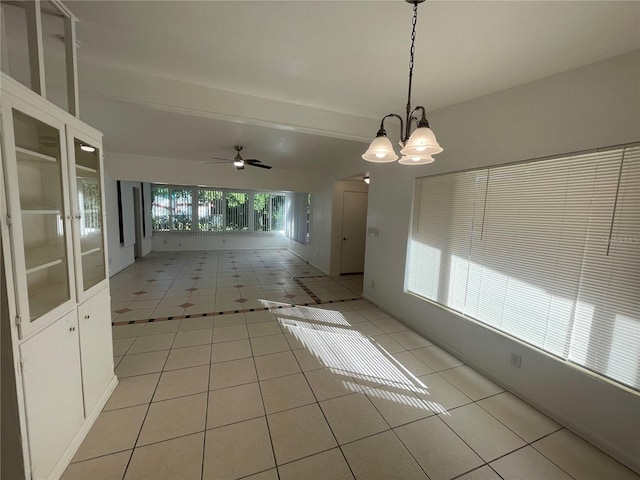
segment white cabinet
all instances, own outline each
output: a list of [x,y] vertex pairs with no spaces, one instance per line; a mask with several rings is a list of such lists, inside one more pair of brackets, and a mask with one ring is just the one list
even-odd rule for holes
[[31,469],[33,478],[47,478],[85,421],[82,398],[82,376],[80,366],[80,353],[78,347],[78,325],[75,309],[67,314],[27,341],[20,346],[24,394],[26,402],[27,435],[31,460]]
[[94,410],[104,392],[105,388],[114,377],[112,341],[105,342],[105,338],[111,339],[111,327],[109,291],[104,289],[78,307],[79,335],[84,397],[84,409],[87,416]]
[[113,369],[109,287],[108,282],[103,182],[102,137],[100,133],[40,97],[3,74],[1,81],[1,114],[2,156],[0,210],[7,217],[2,219],[3,256],[7,282],[8,316],[3,310],[2,321],[11,321],[12,349],[20,364],[16,371],[16,395],[18,399],[26,478],[52,480],[60,476],[117,384]]

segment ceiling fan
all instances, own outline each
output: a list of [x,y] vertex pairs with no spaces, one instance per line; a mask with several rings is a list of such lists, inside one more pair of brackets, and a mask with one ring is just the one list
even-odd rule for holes
[[210,157],[213,159],[223,161],[221,162],[205,162],[208,164],[220,163],[225,162],[232,162],[238,171],[244,169],[245,165],[267,169],[271,169],[273,167],[268,165],[264,164],[258,159],[243,159],[240,153],[243,148],[242,146],[234,146],[237,153],[233,160],[225,158],[217,157]]

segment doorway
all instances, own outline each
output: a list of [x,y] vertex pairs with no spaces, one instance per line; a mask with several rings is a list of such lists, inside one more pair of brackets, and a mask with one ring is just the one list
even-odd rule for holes
[[364,269],[368,196],[368,192],[343,191],[343,203],[341,239],[340,274],[363,273]]

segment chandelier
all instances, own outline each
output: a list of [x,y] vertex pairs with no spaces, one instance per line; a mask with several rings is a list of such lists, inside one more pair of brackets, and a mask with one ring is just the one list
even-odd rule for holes
[[[405,120],[398,114],[389,114],[383,117],[375,139],[371,143],[369,147],[362,157],[366,161],[377,163],[389,163],[398,160],[398,156],[386,134],[383,122],[391,116],[400,120],[400,138],[401,156],[399,163],[405,165],[422,165],[434,162],[432,155],[442,152],[443,148],[438,143],[433,132],[430,128],[426,116],[426,112],[424,106],[417,106],[411,109],[411,99],[415,44],[417,16],[418,5],[426,0],[404,0],[408,3],[413,4],[413,12],[409,70],[409,80]],[[411,134],[411,129],[415,121],[416,129]],[[418,112],[421,118],[417,117]]]

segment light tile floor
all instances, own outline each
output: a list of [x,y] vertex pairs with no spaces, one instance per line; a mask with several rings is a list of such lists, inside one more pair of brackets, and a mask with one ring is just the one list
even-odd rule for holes
[[284,250],[152,254],[112,278],[114,356],[119,385],[63,476],[63,480],[198,480],[247,478],[256,480],[345,479],[595,479],[640,479],[636,474],[361,298],[362,276],[328,278]]

